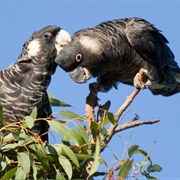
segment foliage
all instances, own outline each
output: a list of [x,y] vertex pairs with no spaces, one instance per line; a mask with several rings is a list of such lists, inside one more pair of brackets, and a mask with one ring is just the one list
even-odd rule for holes
[[[49,144],[42,142],[39,136],[30,131],[36,121],[43,120],[36,118],[37,112],[36,107],[32,112],[30,116],[26,116],[22,121],[7,125],[0,129],[0,135],[1,139],[0,146],[0,179],[46,179],[58,179],[62,180],[67,179],[93,179],[100,176],[109,179],[125,179],[129,177],[137,178],[139,174],[140,174],[148,179],[157,179],[150,175],[154,172],[159,172],[163,169],[157,164],[153,164],[150,157],[150,152],[147,152],[139,147],[139,145],[134,145],[127,147],[127,157],[119,158],[114,153],[114,157],[117,162],[115,166],[111,168],[106,164],[106,159],[101,158],[101,152],[105,150],[107,146],[106,139],[108,135],[107,125],[115,124],[113,113],[108,112],[105,118],[99,122],[92,122],[90,128],[91,134],[87,134],[87,121],[85,118],[67,110],[63,110],[58,113],[70,120],[64,121],[60,119],[50,118],[45,119],[48,123],[52,131],[54,131],[62,137],[60,144]],[[54,106],[70,106],[69,104],[59,101],[54,96],[50,96],[51,101]],[[138,162],[134,162],[134,157],[136,154],[140,154],[144,157],[142,161]],[[98,168],[101,164],[108,168],[106,172],[98,172]],[[8,135],[2,135],[4,130],[9,131]],[[2,117],[2,108],[0,108],[0,117]],[[70,128],[73,123],[74,126]]]

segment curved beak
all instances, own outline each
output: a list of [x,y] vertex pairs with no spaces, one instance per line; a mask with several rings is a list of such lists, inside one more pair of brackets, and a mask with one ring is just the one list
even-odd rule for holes
[[78,67],[72,71],[69,72],[70,77],[77,83],[84,83],[92,77],[92,75],[89,71],[89,70],[83,67],[80,66]]

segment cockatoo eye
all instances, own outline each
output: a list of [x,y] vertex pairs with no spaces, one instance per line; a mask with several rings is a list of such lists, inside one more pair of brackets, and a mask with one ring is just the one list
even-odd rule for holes
[[52,34],[48,32],[46,32],[45,34],[44,32],[44,36],[46,39],[50,39],[52,36]]
[[82,58],[82,54],[77,54],[76,57],[76,61],[79,62],[80,62]]

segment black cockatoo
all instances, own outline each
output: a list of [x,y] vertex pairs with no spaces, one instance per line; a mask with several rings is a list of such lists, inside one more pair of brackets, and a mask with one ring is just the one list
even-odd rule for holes
[[[54,61],[55,57],[59,52],[71,39],[70,35],[59,27],[55,26],[48,26],[38,31],[33,33],[29,40],[24,44],[21,55],[18,58],[17,62],[11,67],[7,69],[0,71],[0,100],[3,110],[3,114],[6,124],[21,121],[25,116],[29,115],[34,107],[37,107],[37,118],[45,118],[49,117],[52,113],[47,93],[47,88],[51,80],[51,75],[55,72],[57,65]],[[37,121],[34,126],[32,131],[40,135],[48,131],[48,124],[44,121]],[[40,138],[44,141],[48,141],[48,136],[47,134]],[[2,123],[0,123],[0,127],[3,127]]]
[[168,41],[161,33],[159,30],[146,20],[139,18],[127,18],[123,19],[114,20],[101,23],[93,28],[81,29],[72,36],[72,40],[56,57],[55,62],[63,69],[68,72],[73,80],[78,83],[83,83],[92,77],[97,77],[97,83],[90,84],[90,94],[87,99],[87,104],[94,106],[97,104],[97,94],[99,91],[106,92],[113,87],[117,87],[117,83],[120,82],[130,85],[134,84],[134,78],[141,68],[143,68],[147,74],[148,77],[146,82],[135,83],[136,87],[144,88],[148,86],[152,93],[156,95],[160,94],[164,96],[169,96],[174,94],[180,92],[180,69],[174,59],[174,55],[167,45]]

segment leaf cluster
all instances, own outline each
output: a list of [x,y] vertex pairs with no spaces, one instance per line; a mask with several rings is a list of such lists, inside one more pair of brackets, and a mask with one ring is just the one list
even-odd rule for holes
[[[92,122],[90,128],[91,134],[87,134],[87,120],[81,116],[73,112],[67,110],[63,110],[58,113],[70,120],[71,121],[64,121],[60,119],[50,118],[44,119],[49,125],[52,130],[61,136],[61,144],[48,144],[42,141],[38,135],[31,132],[31,128],[34,126],[34,122],[43,119],[37,119],[37,110],[35,107],[31,114],[25,117],[23,121],[3,126],[0,130],[0,136],[1,140],[0,145],[0,179],[12,179],[58,179],[62,180],[69,179],[92,179],[101,176],[108,179],[115,177],[118,179],[125,179],[129,177],[135,177],[134,172],[137,172],[137,167],[139,172],[148,179],[155,178],[150,175],[153,172],[159,172],[163,169],[157,164],[153,164],[150,158],[150,154],[143,150],[137,145],[129,146],[127,154],[129,155],[125,158],[117,158],[116,154],[114,156],[118,163],[115,167],[109,169],[105,159],[101,158],[101,152],[109,146],[105,142],[108,135],[106,125],[115,124],[114,116],[112,113],[108,112],[106,117],[101,122]],[[54,106],[71,106],[68,104],[60,101],[53,96],[51,101]],[[144,160],[140,162],[134,162],[134,157],[136,154],[140,154],[144,156]],[[98,172],[100,164],[106,167],[108,171],[102,172]],[[68,123],[73,123],[76,128],[70,128]],[[10,132],[6,135],[2,134],[4,130]],[[2,108],[1,108],[0,117],[2,117]],[[147,163],[149,167],[146,167]]]

